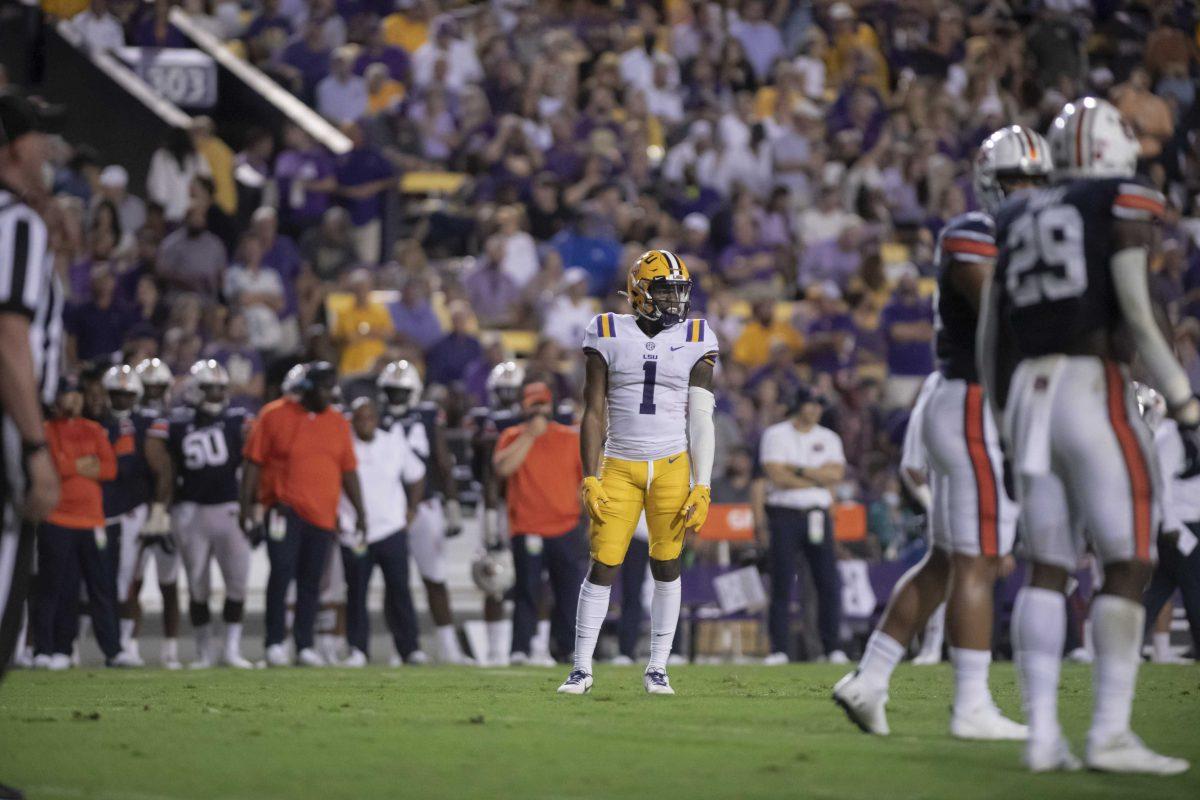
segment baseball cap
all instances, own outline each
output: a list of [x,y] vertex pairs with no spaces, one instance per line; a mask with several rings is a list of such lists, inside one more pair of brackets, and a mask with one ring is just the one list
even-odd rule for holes
[[797,413],[805,405],[811,403],[822,404],[821,399],[814,393],[810,387],[803,385],[796,390],[791,408],[792,413]]
[[53,133],[61,130],[63,111],[62,106],[49,105],[39,98],[27,98],[10,90],[0,92],[0,146],[6,145],[31,132],[44,132]]
[[78,376],[72,373],[60,375],[57,386],[56,395],[82,392],[82,388]]
[[590,279],[589,273],[581,267],[571,267],[564,271],[562,278],[562,283],[564,287],[572,286],[578,283],[588,283]]
[[552,394],[548,385],[543,382],[533,382],[525,386],[523,390],[522,403],[522,407],[527,409],[534,405],[552,403]]

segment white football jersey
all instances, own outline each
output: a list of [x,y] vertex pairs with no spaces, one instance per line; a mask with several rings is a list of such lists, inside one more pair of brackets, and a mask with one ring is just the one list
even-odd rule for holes
[[691,371],[698,361],[719,349],[716,335],[704,319],[694,318],[665,329],[651,339],[637,325],[635,315],[607,313],[598,315],[589,323],[582,348],[597,351],[608,363],[607,428],[605,455],[620,459],[640,461],[660,459],[685,451],[688,445],[686,430],[688,389]]

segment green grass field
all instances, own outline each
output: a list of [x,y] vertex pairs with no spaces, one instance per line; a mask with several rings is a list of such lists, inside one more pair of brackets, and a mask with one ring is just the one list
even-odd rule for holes
[[[1031,776],[1018,767],[1019,745],[958,743],[946,735],[950,669],[901,667],[894,681],[890,708],[893,736],[883,741],[857,732],[829,699],[830,686],[845,669],[818,664],[776,668],[752,666],[674,667],[675,698],[645,696],[638,669],[598,666],[596,689],[586,697],[563,697],[553,693],[565,670],[404,669],[167,672],[77,671],[66,674],[15,672],[0,690],[0,780],[21,786],[31,798],[109,798],[123,800],[314,798],[770,798],[1074,798],[1200,798],[1200,767],[1176,779],[1116,777],[1087,774]],[[1200,763],[1200,667],[1146,667],[1142,670],[1134,725],[1151,745]],[[1063,718],[1069,737],[1081,744],[1090,705],[1090,672],[1084,667],[1065,668]],[[996,698],[1005,711],[1018,712],[1019,702],[1011,664],[994,668]]]

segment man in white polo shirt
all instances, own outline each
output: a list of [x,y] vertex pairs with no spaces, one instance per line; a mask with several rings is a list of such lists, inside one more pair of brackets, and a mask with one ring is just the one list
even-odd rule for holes
[[797,393],[790,418],[763,431],[759,457],[767,483],[766,508],[770,537],[769,549],[771,588],[768,622],[771,651],[764,664],[784,664],[790,659],[790,602],[797,566],[798,551],[802,550],[812,576],[818,604],[818,626],[824,653],[832,661],[843,664],[846,658],[838,643],[841,614],[841,585],[834,552],[832,522],[829,509],[833,501],[832,490],[842,479],[846,468],[842,442],[835,432],[818,424],[824,407],[808,388],[802,387]]
[[407,663],[419,652],[417,620],[409,588],[407,528],[423,494],[425,468],[421,459],[413,452],[401,426],[385,431],[378,428],[379,415],[374,399],[361,396],[352,403],[353,442],[367,521],[365,537],[355,531],[353,507],[343,495],[339,512],[343,561],[347,590],[347,639],[351,651],[342,666],[364,667],[368,663],[369,631],[367,592],[370,579],[376,565],[380,566],[386,586],[385,601],[390,604],[388,618],[396,623],[393,634],[397,651]]

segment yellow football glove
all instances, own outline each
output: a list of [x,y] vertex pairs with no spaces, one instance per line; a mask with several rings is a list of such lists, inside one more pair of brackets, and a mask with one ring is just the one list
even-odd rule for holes
[[603,487],[599,478],[595,476],[589,476],[583,479],[582,492],[584,501],[590,515],[594,522],[598,523],[602,522],[603,507],[608,503],[609,499],[607,494]]
[[690,492],[680,512],[684,519],[685,527],[699,530],[704,524],[707,518],[711,500],[710,487],[697,484]]

